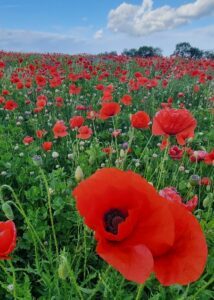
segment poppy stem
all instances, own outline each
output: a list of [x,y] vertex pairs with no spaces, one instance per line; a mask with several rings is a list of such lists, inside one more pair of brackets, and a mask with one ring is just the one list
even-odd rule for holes
[[135,300],[139,300],[143,298],[141,298],[144,288],[145,284],[142,284],[138,286],[137,294]]
[[51,203],[51,199],[50,192],[46,176],[45,176],[44,172],[40,167],[40,170],[41,176],[44,182],[47,193],[48,203],[48,207],[50,219],[52,231],[55,247],[57,258],[59,261],[59,255],[58,244],[55,230],[54,223],[52,208]]

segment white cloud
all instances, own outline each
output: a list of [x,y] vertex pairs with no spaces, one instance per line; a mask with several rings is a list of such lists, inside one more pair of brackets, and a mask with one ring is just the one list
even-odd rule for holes
[[62,34],[58,33],[44,32],[25,30],[17,29],[18,30],[10,29],[0,29],[0,48],[4,50],[13,51],[19,51],[42,52],[55,52],[59,53],[61,52],[68,53],[72,53],[83,52],[85,43],[85,39],[79,39],[69,34]]
[[103,29],[99,29],[101,30],[96,31],[93,37],[95,38],[93,39],[101,39],[103,36]]
[[157,32],[163,31],[169,29],[173,29],[181,25],[187,24],[194,19],[197,19],[214,13],[214,0],[197,0],[193,3],[184,4],[177,8],[166,5],[153,9],[153,0],[144,0],[141,5],[135,5],[129,4],[125,2],[118,6],[117,8],[110,11],[108,17],[108,28],[115,32],[120,32],[127,33],[133,36],[144,36],[152,33]]

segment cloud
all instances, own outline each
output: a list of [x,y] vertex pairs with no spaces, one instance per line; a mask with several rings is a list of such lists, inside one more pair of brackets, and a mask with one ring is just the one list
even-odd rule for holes
[[176,8],[166,5],[153,9],[153,0],[144,0],[141,5],[135,5],[129,4],[125,2],[118,6],[117,8],[110,11],[108,17],[108,28],[115,32],[121,32],[126,33],[133,36],[143,36],[151,34],[151,33],[163,31],[169,29],[173,29],[181,25],[186,24],[195,19],[210,15],[214,13],[214,0],[197,0],[193,3],[184,4]]
[[84,49],[85,43],[85,39],[79,39],[69,34],[65,34],[45,32],[34,31],[17,29],[18,30],[10,29],[0,29],[0,48],[4,50],[11,51],[18,51],[41,52],[74,53],[80,52]]
[[93,39],[101,39],[103,36],[103,29],[99,29],[101,30],[96,31],[93,37],[95,38]]

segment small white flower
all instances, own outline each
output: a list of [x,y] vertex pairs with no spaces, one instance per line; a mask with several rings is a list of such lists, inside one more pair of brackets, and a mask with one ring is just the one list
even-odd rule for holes
[[55,151],[52,152],[52,157],[55,159],[59,157],[59,153]]

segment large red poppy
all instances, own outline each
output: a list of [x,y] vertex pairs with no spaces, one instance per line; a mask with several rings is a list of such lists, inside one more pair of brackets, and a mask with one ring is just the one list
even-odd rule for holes
[[13,111],[14,110],[18,107],[18,105],[15,101],[11,100],[9,100],[5,102],[4,109],[7,110]]
[[197,221],[182,205],[170,202],[159,195],[152,185],[140,176],[130,171],[125,172],[114,168],[106,168],[97,171],[94,175],[83,181],[74,189],[73,194],[77,202],[77,209],[84,218],[86,225],[95,231],[95,237],[98,242],[96,252],[106,261],[119,271],[127,279],[139,283],[143,283],[153,271],[161,283],[165,285],[177,284],[187,284],[198,279],[204,269],[207,255],[206,242],[202,231]]
[[78,128],[82,126],[84,122],[84,118],[81,116],[75,116],[73,117],[69,120],[70,126],[72,129],[75,128],[79,127]]
[[81,126],[78,130],[79,135],[78,133],[77,138],[84,139],[89,139],[93,133],[92,129],[90,127],[86,126]]
[[4,222],[0,222],[0,260],[8,259],[8,255],[13,251],[16,245],[16,229],[15,225],[13,221],[8,221]]
[[175,135],[178,143],[181,145],[185,145],[185,140],[188,138],[194,137],[194,130],[196,127],[197,123],[196,121],[189,111],[185,109],[179,109],[168,108],[158,111],[153,120],[153,122],[152,131],[153,135],[162,135],[166,136]]
[[110,102],[108,103],[103,103],[102,106],[101,111],[100,109],[99,115],[100,119],[106,120],[107,119],[113,116],[118,114],[119,113],[121,109],[120,110],[120,105],[118,103],[114,102]]
[[131,115],[131,126],[135,128],[141,129],[145,129],[149,127],[150,118],[148,114],[146,112],[142,111],[139,111],[135,113],[136,114]]
[[54,136],[55,138],[64,137],[68,135],[67,128],[64,123],[64,121],[57,121],[54,126],[53,129]]

